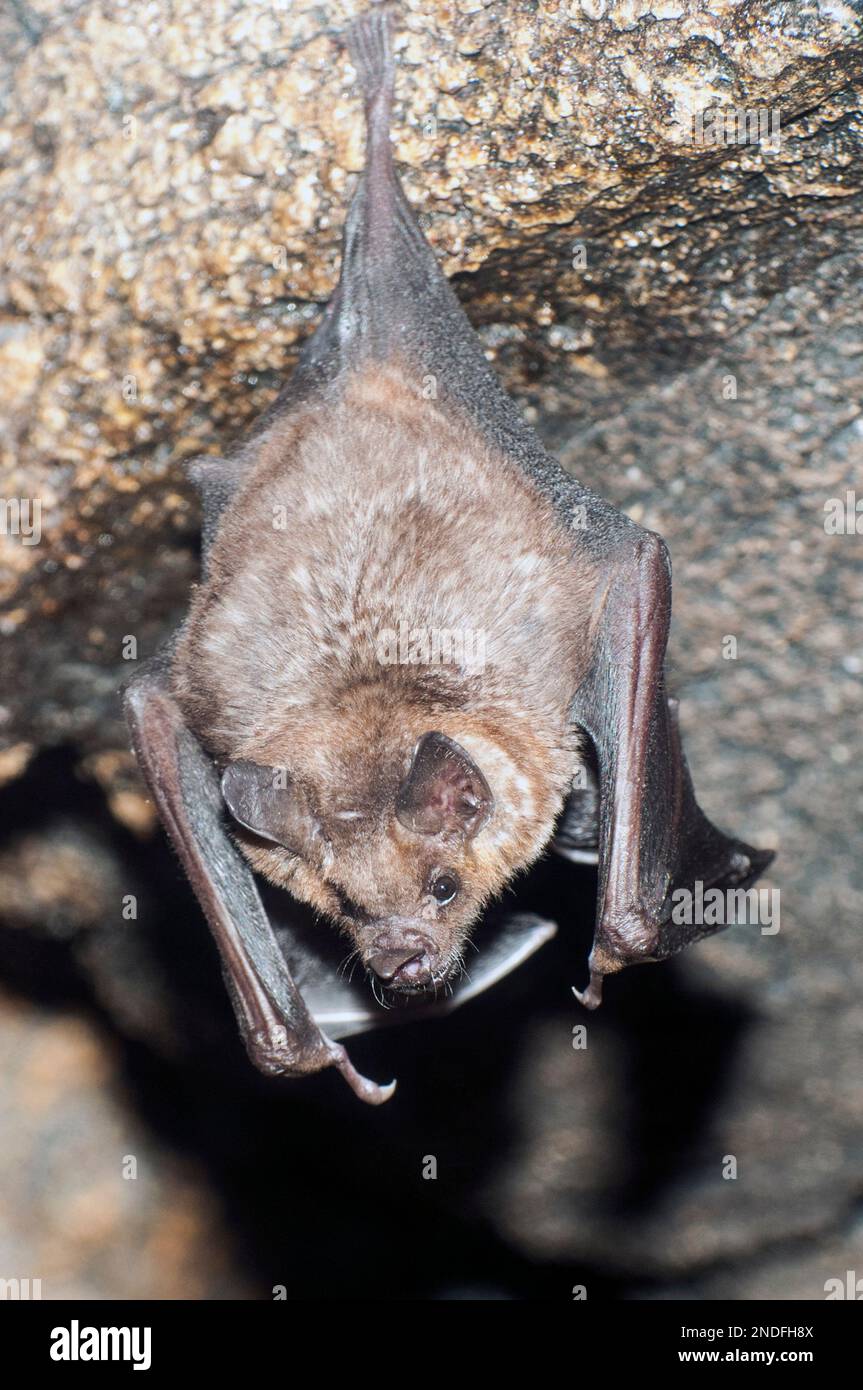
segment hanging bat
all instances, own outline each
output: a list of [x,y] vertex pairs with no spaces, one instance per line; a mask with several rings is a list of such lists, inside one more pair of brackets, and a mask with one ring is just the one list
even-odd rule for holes
[[[303,903],[341,931],[382,1000],[410,993],[438,1002],[459,977],[467,936],[485,906],[552,841],[564,856],[598,862],[598,905],[585,1005],[599,1004],[603,977],[636,962],[662,960],[717,928],[673,922],[671,893],[692,885],[748,887],[773,857],[720,833],[697,807],[663,673],[672,596],[666,545],[564,472],[545,452],[491,372],[478,340],[416,223],[395,171],[389,133],[394,83],[391,19],[379,8],[354,21],[347,40],[365,104],[368,156],[347,216],[340,283],[286,388],[225,458],[204,457],[190,467],[203,499],[204,571],[182,630],[125,691],[126,708],[141,769],[211,927],[250,1057],[267,1074],[302,1075],[334,1064],[362,1098],[378,1104],[392,1092],[358,1075],[337,1038],[377,1022],[376,1006],[358,1010],[295,921]],[[509,920],[460,994],[483,989],[537,947],[555,928],[529,916]],[[280,929],[263,905],[252,871],[281,889]]]

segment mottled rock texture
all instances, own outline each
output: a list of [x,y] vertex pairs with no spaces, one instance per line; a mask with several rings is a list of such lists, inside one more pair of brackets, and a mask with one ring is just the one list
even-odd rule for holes
[[67,1012],[25,1006],[3,995],[0,1010],[0,1041],[4,1057],[0,1120],[3,1139],[0,1174],[0,1277],[29,1287],[31,1298],[154,1299],[243,1297],[247,1292],[228,1259],[222,1214],[204,1182],[200,1165],[184,1160],[159,1143],[144,1124],[119,1103],[120,1059],[103,1045],[94,1027]]
[[[197,511],[180,460],[224,444],[270,401],[336,281],[342,218],[362,150],[362,123],[339,33],[356,6],[270,0],[111,4],[17,0],[0,15],[2,250],[0,326],[3,498],[39,500],[41,543],[0,533],[2,662],[0,792],[9,830],[0,850],[2,971],[19,993],[3,1024],[16,1065],[3,1098],[3,1131],[20,1123],[20,1152],[45,1151],[47,1168],[26,1189],[4,1179],[7,1213],[32,1202],[32,1224],[12,1224],[13,1264],[89,1293],[158,1296],[155,1256],[130,1269],[109,1250],[153,1249],[155,1211],[175,1212],[162,1286],[203,1297],[248,1290],[245,1268],[201,1274],[220,1219],[184,1196],[189,1182],[154,1145],[154,1179],[133,1216],[113,1156],[135,1147],[122,1104],[107,1102],[115,1040],[157,1059],[160,1094],[206,1068],[194,1135],[143,1104],[181,1147],[203,1148],[247,1242],[258,1240],[255,1292],[289,1280],[283,1248],[323,1249],[307,1276],[323,1293],[353,1288],[363,1238],[378,1241],[367,1268],[381,1297],[408,1288],[409,1249],[358,1213],[394,1202],[432,1237],[417,1291],[453,1297],[465,1283],[494,1294],[565,1297],[580,1278],[598,1295],[823,1298],[824,1280],[863,1266],[858,1208],[863,1191],[861,1044],[863,535],[825,530],[830,499],[863,498],[863,321],[859,270],[863,248],[863,62],[859,15],[850,4],[676,0],[407,3],[402,14],[394,149],[409,196],[504,380],[569,468],[669,541],[676,569],[671,666],[701,800],[720,825],[780,851],[771,883],[781,890],[781,932],[736,927],[674,963],[615,981],[581,1052],[569,1046],[585,943],[559,942],[518,981],[448,1025],[409,1032],[392,1120],[370,1120],[324,1080],[248,1101],[246,1141],[223,1135],[211,1052],[231,1030],[218,990],[204,933],[158,841],[128,757],[116,702],[127,636],[146,657],[182,611],[196,568]],[[780,138],[722,145],[697,139],[716,113],[763,112]],[[92,1183],[55,1181],[52,1143],[83,1155],[91,1134]],[[55,1020],[21,1003],[59,969]],[[44,1089],[65,1028],[69,1085],[60,1100]],[[393,1036],[367,1041],[366,1066],[391,1074]],[[309,1214],[297,1215],[283,1191],[286,1171],[305,1187]],[[15,1118],[34,1083],[48,1121]],[[132,891],[142,900],[138,922],[122,921],[117,898]],[[320,1158],[314,1134],[339,1153],[348,1126],[352,1159]],[[438,1183],[419,1180],[426,1153],[440,1154]],[[71,1255],[76,1220],[95,1251]],[[101,1026],[93,1034],[72,1008],[96,1008]],[[246,1074],[233,1057],[232,1105]],[[21,941],[40,940],[37,972]]]

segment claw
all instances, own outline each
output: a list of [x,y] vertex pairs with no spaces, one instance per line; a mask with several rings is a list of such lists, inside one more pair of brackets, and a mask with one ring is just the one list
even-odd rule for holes
[[576,999],[585,1007],[591,1010],[598,1008],[602,1002],[602,990],[604,974],[591,969],[589,983],[585,991],[580,991],[573,987],[572,991]]
[[338,1069],[356,1095],[365,1102],[374,1105],[381,1105],[391,1098],[396,1089],[397,1082],[394,1080],[385,1085],[380,1085],[361,1075],[352,1064],[345,1048],[338,1044],[330,1043],[332,1064]]

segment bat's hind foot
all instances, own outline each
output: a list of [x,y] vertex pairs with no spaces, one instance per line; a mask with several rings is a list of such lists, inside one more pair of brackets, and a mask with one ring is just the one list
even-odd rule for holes
[[380,95],[388,107],[392,96],[395,68],[392,41],[392,18],[387,8],[377,7],[364,13],[353,22],[347,31],[346,39],[352,63],[356,69],[360,87],[368,104]]

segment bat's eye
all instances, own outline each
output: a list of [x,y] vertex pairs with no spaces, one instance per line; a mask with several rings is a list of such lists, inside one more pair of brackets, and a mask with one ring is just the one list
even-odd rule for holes
[[431,881],[430,890],[437,903],[442,906],[451,902],[459,892],[460,882],[455,873],[445,872],[436,874]]

